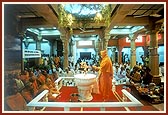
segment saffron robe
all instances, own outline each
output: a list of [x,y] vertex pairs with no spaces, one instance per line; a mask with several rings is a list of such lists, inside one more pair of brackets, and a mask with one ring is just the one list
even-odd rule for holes
[[106,56],[102,58],[102,60],[100,64],[99,73],[99,88],[100,92],[102,95],[104,100],[108,99],[111,91],[112,91],[112,83],[113,71],[111,59],[107,56],[109,55],[106,55]]

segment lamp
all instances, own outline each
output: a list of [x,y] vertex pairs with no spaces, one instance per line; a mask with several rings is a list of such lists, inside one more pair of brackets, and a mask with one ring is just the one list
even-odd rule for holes
[[96,23],[97,21],[99,24],[100,20],[101,22],[103,18],[101,13],[97,12],[94,19]]

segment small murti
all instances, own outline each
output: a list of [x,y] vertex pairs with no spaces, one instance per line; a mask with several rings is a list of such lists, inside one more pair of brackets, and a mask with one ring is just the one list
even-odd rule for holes
[[94,74],[76,74],[75,76],[74,74],[75,80],[75,84],[77,85],[79,96],[79,100],[82,101],[91,101],[93,98],[91,94],[92,92],[93,85],[96,81],[96,75]]

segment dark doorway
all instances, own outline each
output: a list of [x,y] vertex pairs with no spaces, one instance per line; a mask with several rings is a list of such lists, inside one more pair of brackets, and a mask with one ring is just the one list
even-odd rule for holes
[[80,58],[83,59],[91,59],[91,52],[80,52]]

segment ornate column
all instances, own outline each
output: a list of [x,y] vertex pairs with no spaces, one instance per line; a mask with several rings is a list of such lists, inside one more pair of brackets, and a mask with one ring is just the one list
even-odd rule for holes
[[95,54],[97,58],[99,51],[100,53],[100,47],[99,49],[100,45],[100,39],[96,40],[95,41],[95,47],[94,48],[96,53]]
[[[40,33],[37,37],[36,35],[36,50],[42,51],[41,50],[41,45],[42,35]],[[40,58],[36,58],[35,61],[36,64],[39,65],[40,65],[41,61]]]
[[63,67],[64,69],[69,66],[68,58],[69,48],[69,35],[67,34],[63,35],[60,36],[63,44],[63,52],[64,60]]
[[111,48],[112,52],[112,62],[115,63],[116,63],[116,55],[115,51],[116,53],[116,48]]
[[42,36],[40,35],[38,35],[36,39],[36,50],[41,50],[41,44]]
[[150,34],[150,42],[148,50],[149,50],[149,67],[151,70],[152,75],[154,76],[153,78],[153,82],[157,84],[159,84],[161,81],[161,79],[159,75],[159,62],[158,47],[158,34],[159,30],[158,32],[157,28],[153,28],[155,29],[149,31],[148,34]]
[[118,57],[117,55],[118,59],[116,59],[116,62],[121,63],[122,61],[122,52],[123,46],[119,46],[118,49]]
[[22,22],[21,24],[19,20],[16,26],[16,31],[18,34],[18,38],[20,39],[21,43],[21,72],[24,71],[24,67],[25,65],[24,66],[23,52],[24,51],[23,48],[23,41],[26,36],[25,35],[26,28],[24,26],[23,28]]
[[107,49],[108,45],[108,42],[110,38],[110,34],[106,32],[104,36],[104,39],[103,43],[104,41],[103,46],[103,50]]
[[74,60],[73,61],[75,65],[77,59],[76,54],[76,42],[72,37],[72,53]]
[[69,41],[69,54],[72,58],[73,56],[73,63],[75,64],[76,57],[75,54],[74,49],[75,49],[74,45],[75,47],[75,42],[72,37],[70,38],[69,39],[70,43]]
[[138,35],[139,34],[135,33],[133,34],[129,34],[129,39],[131,40],[130,44],[131,50],[130,65],[131,68],[136,65],[136,48],[135,41]]
[[70,50],[69,54],[73,56],[74,54],[74,48],[73,50],[74,44],[75,44],[73,39],[70,39],[69,48],[69,52]]
[[19,33],[18,38],[20,39],[21,43],[21,72],[24,71],[24,64],[23,53],[24,49],[23,51],[23,45],[24,35],[25,37],[24,33],[23,31],[23,33]]
[[99,51],[98,49],[99,53],[102,49],[103,51],[103,34],[101,33],[99,33],[98,46]]

